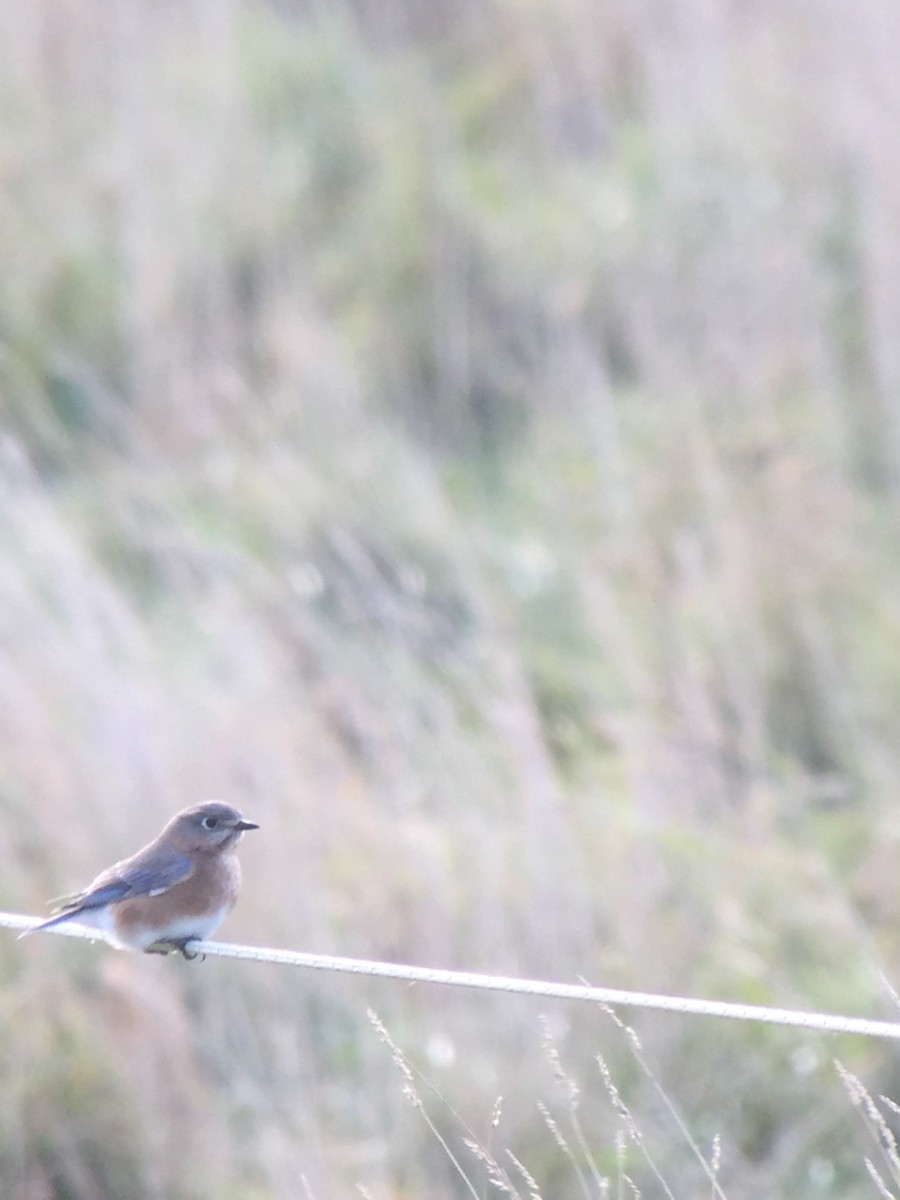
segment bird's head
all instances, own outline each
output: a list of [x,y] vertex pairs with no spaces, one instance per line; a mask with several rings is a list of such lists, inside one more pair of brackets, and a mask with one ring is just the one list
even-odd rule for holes
[[209,802],[183,810],[170,821],[165,832],[171,841],[181,849],[192,851],[214,851],[226,849],[234,845],[244,831],[257,829],[259,825],[245,819],[237,809],[222,802]]

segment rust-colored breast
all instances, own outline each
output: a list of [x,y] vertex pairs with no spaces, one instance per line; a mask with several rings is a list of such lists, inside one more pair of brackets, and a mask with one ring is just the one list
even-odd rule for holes
[[195,936],[199,938],[208,937],[236,903],[240,885],[240,866],[235,853],[211,854],[201,853],[196,856],[194,871],[187,879],[157,896],[142,896],[120,902],[115,907],[115,931],[123,943],[135,946],[148,945],[158,938]]

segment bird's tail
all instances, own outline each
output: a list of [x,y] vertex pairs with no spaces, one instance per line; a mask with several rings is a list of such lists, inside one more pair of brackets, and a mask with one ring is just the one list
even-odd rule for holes
[[36,932],[42,931],[77,917],[82,910],[79,908],[69,908],[36,925],[22,931],[18,936],[18,940]]

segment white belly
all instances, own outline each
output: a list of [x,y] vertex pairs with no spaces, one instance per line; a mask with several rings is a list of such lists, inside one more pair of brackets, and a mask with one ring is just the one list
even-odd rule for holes
[[111,939],[115,944],[128,948],[143,949],[158,941],[191,938],[206,940],[218,928],[230,911],[231,905],[224,905],[219,909],[201,916],[183,917],[153,926],[137,926],[128,930],[124,935],[111,928]]
[[81,913],[72,919],[72,923],[94,928],[101,932],[110,943],[121,949],[143,949],[160,940],[194,938],[205,941],[217,929],[230,911],[231,905],[224,905],[219,909],[201,916],[183,917],[152,925],[134,926],[125,930],[119,930],[114,923],[114,908],[110,906]]

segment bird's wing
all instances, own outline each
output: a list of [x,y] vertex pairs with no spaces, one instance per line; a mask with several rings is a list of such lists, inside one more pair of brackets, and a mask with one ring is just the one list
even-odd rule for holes
[[139,896],[157,896],[189,878],[194,872],[194,862],[187,854],[165,848],[142,851],[133,857],[116,864],[96,878],[90,886],[82,892],[56,901],[53,912],[70,913],[85,911]]

